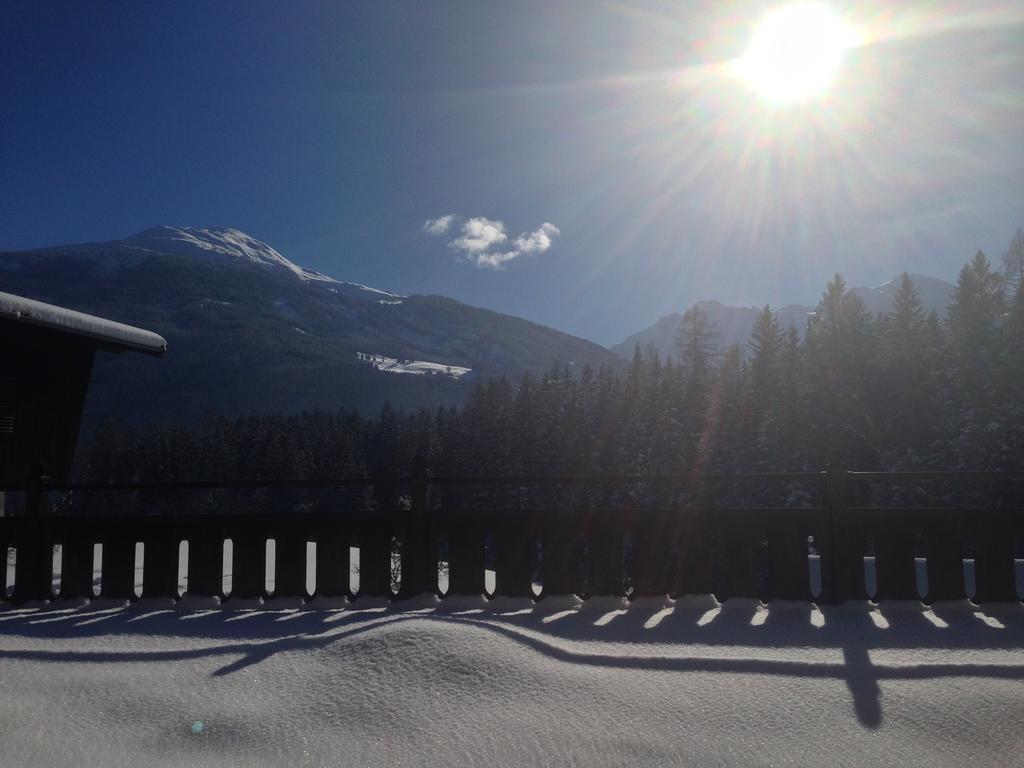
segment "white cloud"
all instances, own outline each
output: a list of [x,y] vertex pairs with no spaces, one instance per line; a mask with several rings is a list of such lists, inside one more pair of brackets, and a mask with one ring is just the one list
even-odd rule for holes
[[[520,234],[511,241],[511,250],[508,246],[509,235],[503,222],[482,217],[471,217],[462,223],[458,236],[449,240],[448,245],[459,253],[460,260],[473,263],[478,267],[500,270],[509,262],[523,255],[543,253],[550,248],[554,237],[560,234],[559,228],[550,222],[545,222],[537,230]],[[426,220],[423,230],[433,235],[446,235],[455,221],[462,218],[454,214]]]
[[508,238],[503,222],[490,220],[484,217],[474,217],[463,223],[462,236],[452,241],[451,246],[470,255],[475,255],[487,252],[493,247],[504,243]]
[[552,241],[552,237],[560,234],[560,230],[554,225],[546,221],[540,228],[531,233],[525,233],[516,238],[514,242],[514,247],[522,253],[543,253],[551,247]]
[[455,216],[450,214],[427,220],[422,227],[424,231],[432,235],[441,235],[446,233],[454,220]]
[[519,251],[512,251],[510,252],[503,252],[483,253],[476,256],[475,261],[476,265],[482,268],[487,267],[495,269],[502,269],[504,264],[520,255]]

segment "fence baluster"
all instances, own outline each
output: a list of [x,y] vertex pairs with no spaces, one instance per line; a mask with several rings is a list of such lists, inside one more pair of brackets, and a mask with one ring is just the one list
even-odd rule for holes
[[341,515],[333,515],[329,523],[321,528],[317,538],[316,561],[316,595],[328,597],[342,597],[349,594],[350,568],[349,538]]
[[359,522],[359,595],[373,597],[391,597],[391,529],[381,517],[383,513],[377,513],[363,516]]
[[530,533],[535,527],[528,512],[507,512],[496,517],[494,532],[496,556],[495,596],[518,597],[533,597],[532,586],[532,575],[530,571],[530,547],[533,540]]
[[632,597],[669,595],[672,585],[670,579],[671,513],[663,511],[653,511],[644,514],[632,530],[633,556]]
[[759,597],[759,576],[763,533],[755,512],[740,510],[721,510],[715,512],[717,551],[721,560],[716,575],[720,582],[714,585],[714,593],[721,602],[731,597]]
[[870,529],[875,552],[876,590],[875,603],[884,600],[919,600],[916,578],[915,547],[916,522],[910,512],[902,511],[872,513],[865,519]]
[[478,526],[479,522],[470,514],[458,514],[454,526],[450,521],[448,527],[449,555],[449,595],[462,595],[475,596],[484,594],[485,589],[484,533]]
[[711,536],[708,510],[684,510],[679,515],[676,537],[676,550],[679,562],[676,571],[676,582],[672,593],[672,597],[690,594],[712,594],[712,553],[709,545]]
[[92,597],[93,567],[93,550],[94,546],[93,535],[88,531],[87,521],[69,520],[64,529],[61,557],[61,580],[60,597],[68,599],[87,599]]
[[7,592],[8,588],[7,561],[9,547],[13,545],[10,526],[6,520],[0,519],[0,558],[0,596],[0,603],[9,600]]
[[975,566],[976,587],[974,603],[1017,601],[1015,565],[1014,558],[1013,520],[1010,512],[1001,508],[976,512],[974,516]]
[[276,544],[275,551],[275,597],[306,597],[306,535],[289,531],[288,533],[281,533],[275,537]]
[[927,555],[928,593],[926,601],[930,604],[939,601],[962,600],[966,597],[964,581],[963,560],[963,534],[961,522],[961,515],[958,511],[933,513],[929,515],[926,539]]
[[827,512],[815,529],[815,538],[820,556],[822,582],[819,600],[820,604],[837,605],[849,599],[866,599],[863,558],[863,521],[860,515],[851,511],[849,507],[849,479],[847,469],[841,462],[834,460],[825,474],[826,484]]
[[103,537],[103,556],[101,570],[101,596],[105,598],[126,599],[134,599],[135,575],[135,537],[121,526],[108,526]]
[[564,510],[546,514],[544,519],[542,561],[543,596],[562,595],[571,595],[576,593],[578,588],[575,564],[576,531],[566,523]]
[[594,517],[593,526],[587,531],[591,558],[591,593],[596,596],[620,597],[624,595],[624,572],[623,568],[624,548],[624,528],[620,516],[613,510],[603,510]]
[[404,515],[401,536],[401,580],[399,597],[406,598],[427,592],[434,593],[437,587],[436,544],[433,540],[428,519],[428,475],[424,456],[417,455],[414,459],[411,473],[410,508]]
[[798,510],[773,510],[767,513],[768,575],[768,598],[774,600],[810,600],[810,591],[808,561],[808,527],[804,521],[805,514]]
[[189,531],[188,538],[189,545],[188,566],[188,585],[187,592],[192,595],[208,597],[221,596],[223,581],[223,537],[214,525],[211,530],[202,530],[197,524]]
[[44,601],[52,598],[52,566],[53,536],[52,527],[38,518],[30,518],[25,520],[16,540],[17,556],[15,571],[15,585],[13,597],[14,602]]
[[144,560],[142,598],[169,598],[176,599],[178,595],[178,572],[180,539],[173,523],[165,524],[158,520],[147,521],[147,531],[143,538],[144,546]]
[[232,581],[231,598],[249,600],[266,597],[266,573],[267,535],[261,527],[257,526],[257,531],[248,530],[232,537]]

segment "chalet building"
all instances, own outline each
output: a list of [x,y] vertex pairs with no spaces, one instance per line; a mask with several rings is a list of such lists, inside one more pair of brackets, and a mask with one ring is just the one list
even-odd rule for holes
[[0,292],[0,514],[3,513],[2,493],[5,489],[21,488],[46,476],[56,482],[66,482],[69,475],[96,350],[118,353],[135,352],[161,357],[166,351],[166,341],[158,334],[109,320],[7,293]]

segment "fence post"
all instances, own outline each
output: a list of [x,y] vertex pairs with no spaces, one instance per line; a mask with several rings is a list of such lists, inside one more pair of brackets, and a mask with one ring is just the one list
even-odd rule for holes
[[44,601],[52,598],[52,537],[50,528],[42,518],[47,497],[44,485],[48,478],[42,465],[33,465],[25,490],[26,518],[17,548],[14,601],[20,603],[31,601]]
[[50,479],[46,474],[43,465],[37,464],[32,467],[28,478],[25,493],[25,515],[30,518],[37,518],[46,512],[45,506],[48,497],[43,485]]
[[427,592],[436,592],[436,555],[433,564],[434,584],[431,583],[431,533],[428,521],[428,475],[425,456],[418,455],[413,458],[411,477],[411,503],[402,533],[402,573],[400,597],[404,598]]
[[[181,538],[178,534],[177,526],[173,519],[166,521],[155,518],[154,522],[147,520],[147,531],[143,538],[144,546],[144,559],[142,596],[146,598],[169,598],[175,600],[179,597],[178,588],[179,553]],[[89,566],[89,574],[91,578],[91,560]]]
[[962,542],[964,531],[964,514],[959,511],[932,513],[929,523],[927,538],[927,571],[928,593],[927,602],[931,604],[945,600],[962,600],[966,597],[964,579]]
[[101,572],[101,596],[105,598],[126,599],[134,599],[135,579],[135,560],[136,540],[130,531],[112,521],[102,529],[103,550]]
[[975,594],[973,598],[974,603],[995,602],[1017,602],[1017,596],[1014,558],[1015,554],[1013,529],[1014,525],[1012,476],[1007,474],[997,475],[997,491],[1001,506],[974,515],[975,545]]
[[[849,510],[849,474],[847,468],[838,455],[834,454],[826,472],[826,489],[827,511],[823,527],[824,535],[819,547],[822,580],[819,600],[822,604],[837,605],[852,597],[862,597],[863,588],[857,586],[863,583],[863,562],[859,549],[858,525],[851,518]],[[857,566],[861,569],[858,579]]]

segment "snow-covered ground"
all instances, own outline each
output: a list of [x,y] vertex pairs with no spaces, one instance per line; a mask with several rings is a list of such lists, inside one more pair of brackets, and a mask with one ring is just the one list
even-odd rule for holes
[[402,373],[418,375],[446,375],[457,379],[470,372],[471,368],[427,361],[411,360],[400,360],[377,354],[363,353],[359,352],[356,357],[362,362],[366,363],[379,370],[394,373]]
[[530,601],[422,598],[400,606],[358,600],[349,605],[264,606],[255,610],[182,610],[147,600],[128,607],[102,602],[77,607],[60,604],[0,611],[0,766],[319,766],[326,765],[521,766],[525,765],[1008,766],[1024,764],[1024,653],[1024,610],[1019,604],[979,608],[967,602],[926,609],[918,604],[856,604],[820,610],[808,604],[773,604],[694,597],[678,601],[554,598]]

